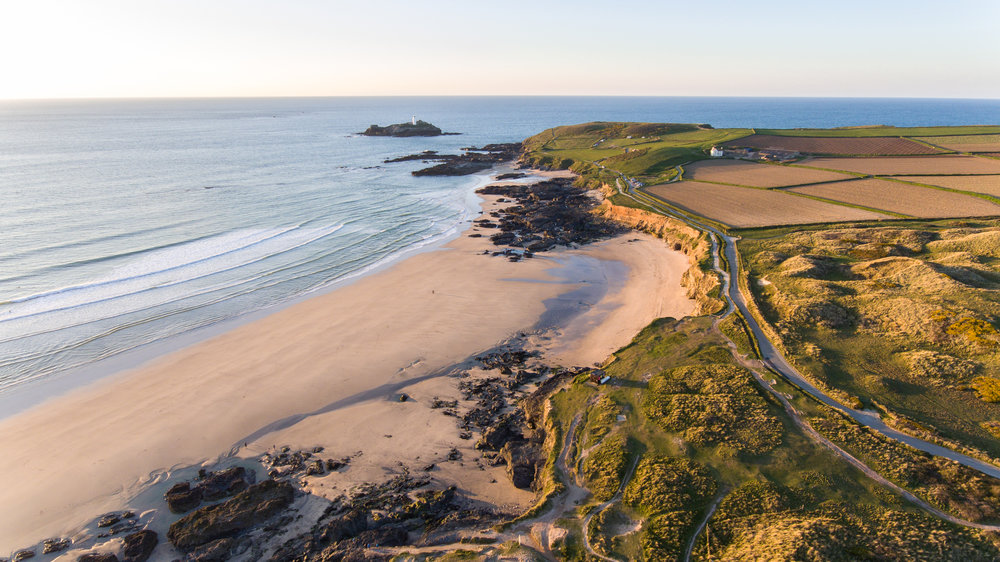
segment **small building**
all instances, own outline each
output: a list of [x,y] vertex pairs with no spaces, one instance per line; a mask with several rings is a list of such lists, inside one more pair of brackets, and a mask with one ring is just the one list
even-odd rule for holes
[[713,146],[710,151],[710,156],[713,158],[720,158],[724,156],[724,150],[716,146]]

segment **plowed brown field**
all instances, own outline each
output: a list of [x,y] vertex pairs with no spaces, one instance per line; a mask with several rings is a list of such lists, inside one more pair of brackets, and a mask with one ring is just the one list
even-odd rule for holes
[[993,152],[1000,151],[1000,135],[964,135],[957,136],[921,137],[920,140],[939,146],[954,150],[965,152]]
[[996,175],[990,176],[987,175],[983,176],[909,176],[899,177],[899,179],[960,190],[987,194],[1000,197],[1000,175]]
[[795,151],[807,154],[876,156],[881,155],[909,155],[936,154],[942,151],[908,139],[893,137],[846,138],[834,137],[790,137],[767,135],[751,135],[751,136],[727,142],[723,146],[736,147],[747,147],[759,149],[771,148]]
[[854,177],[846,174],[778,165],[734,160],[705,160],[684,166],[685,178],[697,181],[717,182],[762,187],[780,187],[846,179]]
[[700,215],[734,227],[744,227],[883,219],[892,217],[886,215],[797,196],[780,191],[728,186],[690,181],[646,187],[647,192],[667,202]]
[[892,181],[873,179],[864,179],[847,182],[790,188],[789,191],[796,192],[867,207],[924,218],[1000,215],[1000,206],[973,196],[917,186],[908,185]]
[[801,161],[801,165],[837,170],[880,175],[922,175],[945,174],[1000,174],[1000,160],[996,160],[971,156],[945,155],[933,157],[840,158],[811,158]]

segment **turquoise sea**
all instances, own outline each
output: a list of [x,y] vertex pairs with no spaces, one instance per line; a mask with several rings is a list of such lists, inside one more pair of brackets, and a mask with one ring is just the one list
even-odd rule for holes
[[[331,98],[41,101],[0,102],[0,417],[28,407],[40,397],[27,391],[44,383],[49,388],[71,387],[80,371],[100,372],[101,360],[178,338],[354,278],[418,248],[434,244],[460,231],[478,211],[473,191],[483,178],[414,178],[410,174],[421,162],[383,164],[384,159],[426,150],[455,151],[465,146],[517,141],[551,126],[597,120],[699,122],[721,127],[825,127],[868,124],[913,125],[1000,124],[1000,100],[545,97],[420,97],[416,98]],[[407,121],[413,115],[461,135],[411,139],[369,138],[355,134],[370,125]]]

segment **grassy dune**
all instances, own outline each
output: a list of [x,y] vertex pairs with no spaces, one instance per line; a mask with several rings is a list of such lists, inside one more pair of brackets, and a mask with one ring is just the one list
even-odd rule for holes
[[[695,543],[694,559],[739,559],[754,553],[768,559],[788,559],[804,547],[823,554],[813,560],[841,560],[835,553],[868,553],[881,559],[900,560],[943,552],[945,559],[986,560],[1000,555],[1000,551],[982,532],[960,529],[930,517],[874,483],[802,433],[782,409],[733,359],[707,316],[679,321],[661,319],[644,330],[629,346],[619,351],[606,369],[614,382],[598,387],[581,379],[552,398],[552,414],[558,425],[566,428],[582,410],[584,430],[577,433],[576,449],[585,483],[595,496],[578,511],[589,514],[597,504],[614,496],[631,466],[636,467],[618,502],[591,518],[588,526],[593,547],[607,556],[633,560],[680,560],[695,530],[712,504],[722,498],[714,515]],[[557,553],[567,560],[586,560],[579,532],[562,545]],[[822,420],[831,414],[805,402],[798,406]],[[852,440],[882,452],[883,444],[870,445],[863,435]],[[953,493],[955,501],[963,502],[962,492]]]
[[1000,366],[1000,334],[995,327],[1000,319],[1000,221],[943,221],[922,223],[911,222],[889,227],[846,226],[841,228],[817,227],[795,232],[787,230],[746,231],[739,246],[751,274],[756,299],[769,322],[778,330],[794,361],[808,374],[825,384],[859,397],[867,406],[880,406],[901,417],[901,424],[979,448],[993,456],[1000,456],[1000,444],[990,428],[1000,420],[1000,405],[978,397],[975,386],[987,387]]

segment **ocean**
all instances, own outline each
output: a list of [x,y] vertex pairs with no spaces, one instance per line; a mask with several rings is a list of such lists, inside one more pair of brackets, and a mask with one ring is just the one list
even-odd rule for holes
[[[517,141],[552,126],[598,120],[710,123],[717,127],[827,127],[870,124],[908,125],[1000,124],[1000,100],[548,97],[356,98],[27,101],[0,102],[0,417],[25,409],[57,390],[112,371],[101,362],[129,351],[151,348],[354,279],[420,248],[437,244],[460,231],[478,212],[474,190],[485,177],[412,177],[410,172],[425,165],[419,162],[384,164],[385,159],[427,150],[458,152],[461,147]],[[371,125],[408,121],[412,115],[460,135],[429,138],[371,138],[355,134]]]

